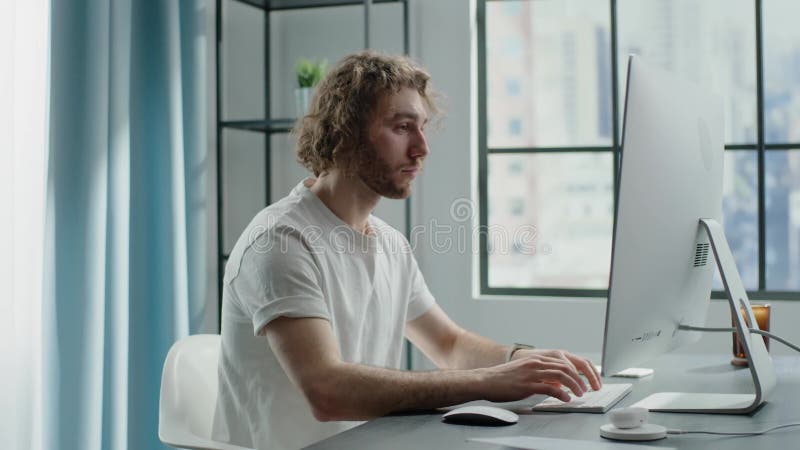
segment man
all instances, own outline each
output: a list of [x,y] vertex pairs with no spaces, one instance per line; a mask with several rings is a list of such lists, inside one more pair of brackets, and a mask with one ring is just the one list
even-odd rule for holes
[[[480,399],[510,402],[540,393],[568,400],[563,385],[579,396],[588,389],[580,374],[584,374],[593,389],[600,389],[600,378],[589,361],[563,351],[509,348],[464,330],[449,319],[431,295],[404,236],[371,214],[381,197],[406,198],[429,150],[424,133],[429,114],[436,111],[429,89],[429,74],[406,58],[364,52],[346,57],[322,81],[308,115],[298,125],[298,160],[316,176],[299,184],[288,196],[258,213],[239,239],[226,266],[223,297],[219,395],[214,434],[216,439],[261,449],[290,449],[302,447],[356,425],[360,421],[397,411],[440,407]],[[404,336],[443,370],[428,372],[398,371]]]

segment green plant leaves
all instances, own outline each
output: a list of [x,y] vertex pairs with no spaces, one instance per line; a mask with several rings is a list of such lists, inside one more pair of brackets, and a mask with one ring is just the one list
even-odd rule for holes
[[315,86],[321,79],[324,75],[327,69],[327,60],[322,60],[314,61],[307,59],[301,59],[296,62],[295,68],[298,84],[300,88]]

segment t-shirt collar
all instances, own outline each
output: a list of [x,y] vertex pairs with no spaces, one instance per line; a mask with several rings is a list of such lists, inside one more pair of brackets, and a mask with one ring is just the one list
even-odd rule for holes
[[311,178],[308,178],[301,181],[291,192],[294,195],[298,195],[305,201],[324,218],[329,226],[331,231],[351,234],[355,232],[355,237],[359,237],[367,240],[372,247],[377,241],[376,234],[381,233],[374,218],[371,214],[368,218],[368,224],[373,234],[364,234],[349,225],[333,213],[323,201],[304,184]]

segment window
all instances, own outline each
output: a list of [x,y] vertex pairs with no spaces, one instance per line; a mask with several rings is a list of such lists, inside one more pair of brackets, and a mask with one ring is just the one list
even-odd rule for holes
[[511,96],[516,96],[520,95],[521,88],[520,81],[516,79],[507,79],[506,82],[506,95]]
[[[798,298],[800,294],[800,76],[800,31],[792,21],[800,15],[800,3],[792,0],[528,0],[478,0],[479,150],[480,227],[503,231],[514,246],[492,245],[486,233],[481,235],[480,282],[482,294],[569,295],[606,296],[608,282],[627,55],[633,52],[660,66],[714,89],[725,97],[726,140],[723,223],[743,281],[752,298]],[[515,235],[519,229],[528,229],[526,245],[520,245]]]

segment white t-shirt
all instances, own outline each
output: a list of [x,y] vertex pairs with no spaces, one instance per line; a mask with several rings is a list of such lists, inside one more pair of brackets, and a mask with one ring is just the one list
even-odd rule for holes
[[405,323],[420,316],[435,303],[425,283],[405,237],[380,219],[370,215],[368,223],[372,233],[365,235],[346,225],[312,192],[301,182],[289,195],[258,213],[236,243],[225,269],[222,312],[222,345],[218,367],[219,391],[213,434],[216,440],[259,449],[297,449],[355,426],[361,422],[317,422],[300,390],[292,384],[278,362],[261,330],[270,321],[281,316],[322,318],[329,321],[344,361],[388,368],[400,368]]

